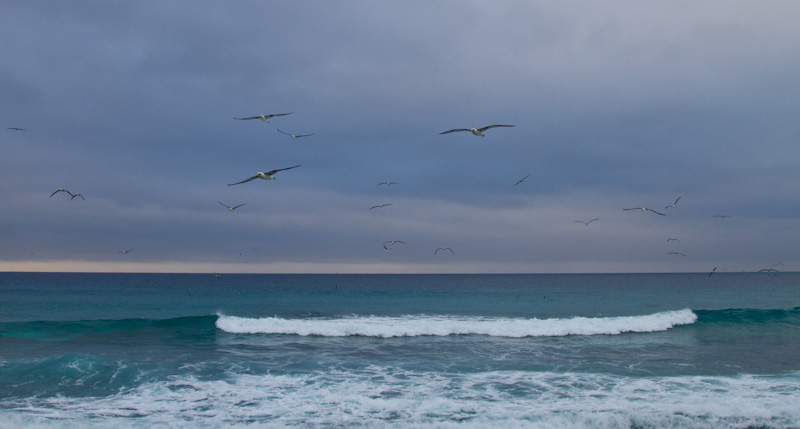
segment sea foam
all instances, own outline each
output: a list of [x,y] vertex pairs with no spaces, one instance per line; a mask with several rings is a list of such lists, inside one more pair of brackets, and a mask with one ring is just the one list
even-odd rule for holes
[[396,337],[466,335],[481,335],[518,338],[527,337],[582,335],[614,335],[629,332],[653,332],[667,330],[677,325],[692,324],[697,320],[696,314],[689,309],[684,309],[637,316],[552,318],[548,319],[528,318],[509,318],[414,315],[395,317],[369,316],[354,316],[338,318],[318,318],[292,319],[276,317],[251,318],[223,315],[218,315],[216,327],[225,332],[241,334],[278,334],[333,337],[360,336],[389,338]]

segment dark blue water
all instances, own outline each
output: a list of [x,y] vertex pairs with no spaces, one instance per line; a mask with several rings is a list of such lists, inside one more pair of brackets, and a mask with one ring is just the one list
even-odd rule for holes
[[213,427],[338,426],[395,427],[800,427],[800,273],[771,275],[750,273],[605,275],[305,275],[59,274],[0,273],[0,427],[36,426],[51,427]]

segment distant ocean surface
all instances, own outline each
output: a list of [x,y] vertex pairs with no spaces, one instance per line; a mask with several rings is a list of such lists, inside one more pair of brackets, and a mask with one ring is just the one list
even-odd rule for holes
[[800,273],[716,273],[712,274],[520,275],[277,275],[0,273],[0,428],[149,427],[200,428],[235,427],[602,428],[800,428]]

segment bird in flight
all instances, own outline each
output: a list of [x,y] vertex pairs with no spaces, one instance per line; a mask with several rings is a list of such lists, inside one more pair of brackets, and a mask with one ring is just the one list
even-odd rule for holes
[[134,249],[128,249],[130,250],[119,251],[116,253],[126,254],[132,251]]
[[301,165],[297,165],[291,167],[280,169],[273,170],[265,173],[263,172],[259,172],[255,175],[249,178],[239,182],[231,184],[228,184],[228,186],[238,185],[239,184],[248,182],[255,179],[272,180],[276,179],[272,176],[278,172],[288,170],[299,167]]
[[719,218],[723,218],[732,217],[729,215],[715,215],[711,217]]
[[56,194],[57,193],[61,192],[65,192],[74,198],[74,195],[69,191],[63,188],[59,188],[51,194],[49,198],[50,198]]
[[439,252],[437,251],[442,251],[449,250],[454,256],[454,252],[451,248],[447,247],[440,247],[435,250],[434,255],[435,255]]
[[575,222],[582,223],[588,226],[591,222],[599,220],[599,218],[595,218],[588,221],[583,221],[579,220],[573,221]]
[[675,241],[680,242],[680,240],[676,238],[670,238],[665,241],[668,242]]
[[298,139],[298,138],[310,136],[314,135],[314,133],[310,134],[300,135],[296,135],[289,133],[283,132],[282,130],[278,129],[276,130],[281,133],[289,136],[294,139]]
[[290,114],[294,112],[290,112],[288,113],[274,114],[264,115],[260,115],[251,117],[241,118],[235,118],[233,119],[242,120],[248,120],[259,119],[263,121],[264,122],[269,122],[270,119],[274,117],[289,115]]
[[642,208],[626,208],[622,210],[641,210],[647,212],[647,211],[652,212],[658,215],[665,216],[664,214],[651,209],[644,207],[640,207]]
[[372,209],[378,208],[382,208],[384,207],[394,205],[390,203],[384,203],[386,204],[382,204],[370,207],[370,211]]
[[678,197],[672,205],[666,206],[665,205],[665,209],[668,208],[675,208],[678,202],[682,197]]
[[217,202],[227,208],[229,211],[233,211],[237,208],[247,204],[248,203],[245,203],[231,207],[223,203],[219,202]]
[[718,267],[714,267],[711,271],[710,273],[709,271],[708,277],[709,277],[716,271]]
[[686,255],[680,252],[669,252],[666,254],[671,254],[675,255],[686,256]]
[[387,182],[382,182],[378,184],[377,185],[377,186],[384,185],[389,185],[400,184],[400,183],[392,181],[385,181]]
[[81,194],[79,193],[77,193],[72,195],[71,200],[77,197],[81,197],[85,202],[85,197]]
[[10,127],[6,129],[17,131],[27,131],[26,129],[15,127]]
[[515,183],[513,186],[516,186],[521,183],[525,181],[529,176],[530,178],[530,175],[528,175],[526,176]]
[[491,125],[476,129],[477,128],[472,128],[454,129],[439,133],[441,134],[449,134],[447,133],[466,131],[470,132],[476,136],[484,137],[483,131],[484,132],[489,129],[497,127],[514,127],[514,125],[501,125],[497,124],[495,125]]
[[384,245],[388,243],[393,244],[408,244],[402,241],[396,240],[389,240],[391,241],[386,241],[383,243]]

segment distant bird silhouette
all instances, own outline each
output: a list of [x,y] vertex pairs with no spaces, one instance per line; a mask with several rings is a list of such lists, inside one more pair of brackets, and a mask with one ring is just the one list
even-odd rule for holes
[[685,254],[678,252],[669,252],[666,254],[671,254],[675,255],[686,256]]
[[522,183],[529,177],[531,176],[529,175],[526,176],[515,183],[513,186],[517,186],[518,184]]
[[19,131],[27,131],[26,129],[15,127],[10,127],[6,129],[12,130]]
[[654,213],[658,215],[665,216],[664,214],[651,209],[644,207],[640,207],[642,208],[626,208],[622,210],[641,210],[646,212],[648,211]]
[[85,197],[81,194],[79,193],[77,193],[72,195],[71,200],[77,197],[81,197],[85,202]]
[[405,242],[397,240],[389,240],[391,241],[386,241],[382,244],[388,244],[386,243],[393,244],[406,244]]
[[385,203],[387,204],[381,204],[374,206],[370,207],[370,211],[372,209],[378,208],[382,208],[384,207],[394,205],[390,203]]
[[668,242],[675,241],[680,242],[680,240],[676,238],[670,238],[665,241]]
[[288,170],[299,167],[301,165],[297,165],[291,167],[280,169],[273,170],[265,173],[263,172],[259,172],[255,175],[249,178],[239,182],[231,184],[228,184],[228,186],[232,186],[248,182],[255,179],[272,180],[276,179],[272,176],[278,172]]
[[134,250],[132,249],[128,249],[130,250],[119,251],[116,253],[126,254]]
[[385,181],[387,182],[382,182],[376,185],[376,186],[385,185],[389,185],[402,184],[397,182],[391,181]]
[[269,122],[270,119],[274,117],[289,115],[290,114],[294,112],[288,112],[290,113],[273,114],[263,115],[259,115],[251,117],[241,118],[235,118],[233,119],[242,120],[251,120],[258,119],[264,122]]
[[435,250],[434,255],[435,255],[439,252],[437,251],[442,251],[449,250],[454,256],[454,252],[451,248],[447,247],[440,247]]
[[678,197],[673,204],[665,207],[665,209],[668,208],[675,208],[677,204],[677,202],[683,197]]
[[464,131],[470,132],[474,135],[484,137],[483,131],[484,132],[489,129],[499,127],[514,127],[514,125],[489,125],[491,126],[486,126],[478,129],[474,128],[454,129],[439,133],[441,134],[445,134]]
[[591,222],[600,220],[598,219],[600,218],[595,218],[588,221],[583,221],[577,220],[573,222],[582,223],[588,226]]
[[294,139],[298,139],[300,138],[314,135],[314,133],[310,134],[300,135],[296,135],[282,131],[279,129],[276,130],[281,133],[289,136]]
[[228,209],[230,211],[234,211],[235,209],[247,204],[247,203],[240,204],[235,206],[231,207],[225,204],[218,201],[218,203],[222,205]]
[[74,194],[73,194],[69,191],[63,188],[60,188],[58,189],[52,193],[51,194],[49,198],[50,198],[55,195],[55,194],[60,192],[64,192],[68,194],[72,197],[74,197]]
[[711,271],[710,273],[709,271],[708,277],[710,277],[717,269],[717,267],[714,267]]
[[720,218],[727,218],[732,216],[726,215],[715,215],[711,217]]

